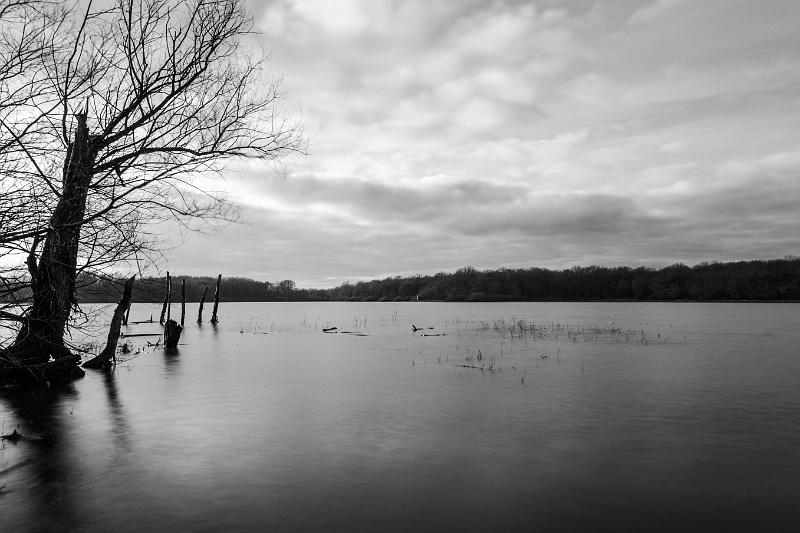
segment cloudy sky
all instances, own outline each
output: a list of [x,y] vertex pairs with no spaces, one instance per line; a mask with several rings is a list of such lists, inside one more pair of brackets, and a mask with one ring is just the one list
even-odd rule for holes
[[288,161],[284,169],[252,166],[229,174],[225,186],[241,206],[241,222],[205,234],[188,234],[184,243],[166,253],[170,269],[179,273],[241,275],[263,280],[293,279],[302,287],[331,287],[344,281],[453,270],[468,265],[481,269],[539,266],[561,269],[576,265],[664,266],[672,263],[781,257],[800,253],[800,6],[796,0],[552,0],[522,1],[278,0],[254,3],[255,16],[275,74],[284,77],[286,111],[301,116],[310,144],[309,156]]

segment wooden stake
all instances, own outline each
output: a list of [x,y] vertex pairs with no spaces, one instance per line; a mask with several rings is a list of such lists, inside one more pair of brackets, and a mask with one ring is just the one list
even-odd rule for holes
[[182,327],[184,326],[185,312],[186,297],[185,296],[185,279],[182,279],[181,286],[181,315],[180,326]]
[[214,302],[212,314],[211,323],[214,324],[218,323],[218,318],[217,314],[219,301],[220,292],[221,274],[219,274],[216,285],[214,297]]
[[166,320],[168,323],[171,318],[171,278],[168,271],[167,273],[167,289],[166,300],[167,304],[166,315]]
[[204,302],[207,294],[208,288],[208,286],[205,286],[201,298],[199,306],[199,308],[197,320],[198,323],[202,323],[202,313],[203,315]]
[[169,273],[167,270],[166,284],[164,300],[160,317],[159,324],[164,324],[168,304],[169,296]]

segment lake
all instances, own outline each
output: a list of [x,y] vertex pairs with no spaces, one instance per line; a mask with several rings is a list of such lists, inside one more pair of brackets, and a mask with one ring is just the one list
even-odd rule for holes
[[[0,531],[438,531],[800,531],[800,304],[622,303],[221,303],[219,326],[194,324],[197,304],[187,305],[187,326],[175,355],[146,344],[157,337],[128,337],[130,349],[110,375],[92,371],[67,389],[0,393],[0,423],[4,435],[16,428],[26,439],[0,443]],[[133,304],[131,321],[159,318],[159,305]],[[159,333],[158,323],[129,325],[128,334]],[[96,323],[107,323],[111,307],[100,308]]]

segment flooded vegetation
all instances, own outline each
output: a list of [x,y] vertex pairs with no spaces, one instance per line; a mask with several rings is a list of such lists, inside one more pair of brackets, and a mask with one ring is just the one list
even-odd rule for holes
[[2,435],[18,435],[0,442],[0,510],[11,531],[274,530],[504,530],[509,531],[763,529],[765,525],[798,526],[793,510],[797,496],[800,393],[796,389],[799,304],[551,303],[485,304],[375,303],[224,304],[218,325],[187,323],[176,352],[156,344],[158,304],[134,304],[113,372],[88,371],[86,377],[67,387],[0,394]]

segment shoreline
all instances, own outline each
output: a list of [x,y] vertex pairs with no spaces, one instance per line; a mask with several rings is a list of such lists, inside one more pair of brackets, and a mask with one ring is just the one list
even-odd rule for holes
[[[231,303],[466,303],[470,304],[495,303],[687,303],[691,304],[714,303],[743,304],[773,304],[777,303],[798,304],[800,300],[648,300],[626,299],[549,299],[527,300],[515,299],[513,300],[220,300],[220,304]],[[116,301],[85,301],[78,304],[92,304],[108,305],[119,303]],[[160,305],[164,302],[156,301],[142,301],[133,303],[148,304],[156,304]],[[186,301],[187,304],[198,304],[200,301]]]

